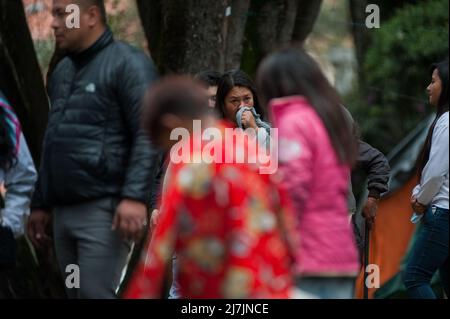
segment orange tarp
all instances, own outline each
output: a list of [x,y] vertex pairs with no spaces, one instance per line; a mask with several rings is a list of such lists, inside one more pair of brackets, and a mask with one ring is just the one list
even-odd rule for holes
[[[380,201],[375,226],[371,232],[370,241],[370,246],[369,263],[378,265],[380,270],[380,286],[394,276],[399,270],[400,265],[408,247],[411,238],[415,230],[415,225],[410,222],[412,211],[410,204],[410,200],[412,189],[417,183],[417,178],[413,178],[400,189],[394,193]],[[362,270],[356,281],[355,294],[355,298],[363,298],[363,272]],[[369,289],[369,298],[373,298],[376,288]]]

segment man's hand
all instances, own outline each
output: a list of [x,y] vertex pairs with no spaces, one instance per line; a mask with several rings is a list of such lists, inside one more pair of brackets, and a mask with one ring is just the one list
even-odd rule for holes
[[414,198],[411,198],[411,206],[413,210],[416,214],[424,214],[426,212],[427,208],[427,206],[422,204],[418,202],[416,198],[412,197]]
[[124,239],[138,241],[143,237],[147,223],[147,209],[146,205],[140,202],[132,200],[127,199],[123,199],[119,204],[116,211],[113,221],[112,228],[114,230],[118,230],[120,234]]
[[255,129],[256,130],[258,129],[255,118],[254,117],[252,112],[250,111],[245,111],[242,115],[241,121],[244,129],[251,128]]
[[27,227],[27,235],[30,240],[34,246],[36,248],[41,250],[47,247],[51,243],[51,239],[46,233],[46,229],[48,225],[51,218],[51,212],[46,210],[38,209],[34,209],[28,218]]
[[366,202],[362,211],[362,214],[366,221],[369,228],[370,229],[373,227],[377,213],[378,205],[378,199],[372,197],[368,197]]

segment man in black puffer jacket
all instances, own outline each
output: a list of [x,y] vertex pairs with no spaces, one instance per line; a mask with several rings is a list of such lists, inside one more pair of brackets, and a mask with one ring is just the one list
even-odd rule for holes
[[[28,235],[36,247],[43,247],[48,240],[45,229],[51,215],[53,222],[53,233],[57,259],[65,281],[69,298],[116,298],[115,292],[130,249],[130,241],[140,239],[146,225],[148,209],[151,205],[152,187],[159,164],[160,154],[151,145],[140,126],[141,101],[147,88],[156,78],[157,74],[153,63],[145,54],[126,44],[115,40],[107,25],[103,0],[54,0],[52,12],[54,18],[52,23],[58,48],[65,51],[67,55],[55,68],[49,80],[48,87],[51,110],[43,146],[43,153],[28,226]],[[70,4],[75,4],[80,11],[80,25],[70,28]]]

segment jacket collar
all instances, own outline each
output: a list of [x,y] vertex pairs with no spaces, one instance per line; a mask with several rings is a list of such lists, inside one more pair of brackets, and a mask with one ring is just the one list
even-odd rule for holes
[[74,62],[78,64],[82,64],[87,62],[98,53],[114,41],[114,38],[112,33],[110,29],[108,27],[103,34],[98,38],[96,42],[87,49],[79,53],[69,55],[69,56]]

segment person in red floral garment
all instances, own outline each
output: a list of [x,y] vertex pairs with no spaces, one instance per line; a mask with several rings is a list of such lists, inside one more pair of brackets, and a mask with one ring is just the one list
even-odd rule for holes
[[182,298],[289,298],[293,284],[291,269],[293,260],[290,247],[294,239],[290,236],[293,225],[286,195],[278,184],[277,175],[260,175],[257,165],[225,161],[225,154],[234,148],[237,154],[246,147],[248,140],[241,134],[231,143],[221,138],[215,139],[212,144],[219,153],[218,160],[208,163],[200,158],[205,151],[206,143],[194,143],[194,137],[193,120],[201,120],[203,128],[214,127],[224,136],[225,129],[234,127],[230,123],[218,122],[208,109],[206,97],[201,87],[189,79],[180,77],[169,77],[155,86],[146,97],[144,123],[153,141],[167,150],[176,143],[169,138],[171,130],[180,126],[187,129],[193,137],[183,145],[191,147],[187,155],[191,160],[180,163],[171,162],[166,173],[159,217],[147,250],[143,255],[124,294],[124,298],[162,298],[164,279],[173,254],[177,255],[178,263],[177,280],[179,284]]

